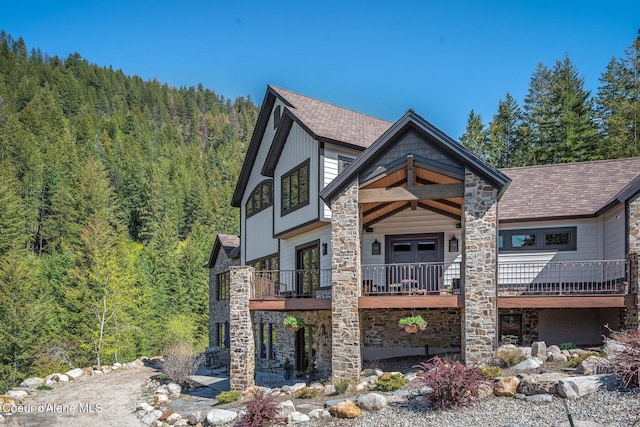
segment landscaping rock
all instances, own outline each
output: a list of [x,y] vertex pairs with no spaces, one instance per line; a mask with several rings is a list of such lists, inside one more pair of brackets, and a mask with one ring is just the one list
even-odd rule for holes
[[371,411],[375,411],[380,410],[388,406],[387,398],[381,394],[375,393],[367,393],[359,396],[357,402],[358,406],[363,409]]
[[325,403],[324,407],[327,408],[338,404],[345,401],[345,399],[335,399],[333,400],[329,400],[326,402]]
[[480,399],[484,399],[489,397],[493,395],[494,390],[492,386],[493,385],[491,385],[485,382],[483,382],[478,385],[478,398]]
[[10,409],[11,407],[19,405],[19,402],[17,398],[5,395],[0,395],[0,412],[9,412],[9,411],[5,409]]
[[288,415],[296,411],[296,409],[292,401],[288,400],[281,403],[280,403],[278,412],[276,416],[277,418],[281,419],[285,419],[289,416]]
[[547,354],[557,354],[561,353],[561,352],[560,348],[556,345],[552,345],[548,347],[547,348]]
[[551,362],[565,362],[568,360],[567,356],[566,356],[560,352],[556,353],[549,353],[549,356],[547,360]]
[[324,396],[327,396],[336,394],[337,392],[335,385],[331,384],[327,384],[329,385],[324,386],[323,391],[324,392],[322,392]]
[[45,377],[45,381],[50,380],[56,382],[68,382],[70,381],[70,377],[68,375],[59,373],[55,373],[48,375]]
[[543,360],[547,360],[547,350],[546,343],[542,341],[540,342],[534,342],[531,347],[531,356],[533,357],[537,357]]
[[180,414],[176,413],[172,413],[174,414],[169,415],[165,420],[166,423],[170,425],[175,425],[177,421],[181,419],[182,418]]
[[212,409],[207,413],[206,418],[209,424],[213,426],[217,426],[226,424],[231,422],[236,419],[238,415],[236,412],[227,410],[219,409]]
[[604,358],[596,356],[590,356],[581,362],[578,366],[576,370],[577,373],[585,375],[594,375],[601,374],[612,373],[614,369],[610,361]]
[[612,339],[608,339],[604,347],[604,351],[607,355],[608,360],[614,360],[617,356],[621,352],[625,351],[625,345],[618,341]]
[[143,423],[148,425],[153,423],[157,420],[162,416],[163,412],[159,410],[155,410],[146,414],[141,420]]
[[367,382],[369,384],[376,384],[378,380],[378,376],[376,375],[372,375],[364,378],[363,377],[363,382]]
[[182,388],[179,384],[173,383],[168,383],[166,386],[171,396],[178,396],[181,394]]
[[361,376],[364,377],[368,377],[374,375],[378,377],[382,376],[384,372],[382,370],[378,369],[364,369],[362,372]]
[[5,394],[8,396],[13,397],[21,401],[29,395],[27,391],[23,390],[10,390]]
[[203,411],[197,411],[192,413],[191,413],[188,418],[188,423],[191,425],[196,425],[196,424],[204,422],[207,417],[207,413]]
[[297,383],[291,386],[290,387],[288,392],[292,394],[297,392],[301,390],[306,387],[306,383],[300,382],[302,383]]
[[331,414],[327,411],[322,409],[314,409],[309,412],[308,416],[312,419],[317,419],[330,418]]
[[355,418],[361,415],[361,411],[351,400],[346,400],[342,402],[330,407],[329,412],[333,417],[350,419]]
[[538,394],[557,394],[559,381],[567,377],[567,374],[561,373],[545,373],[536,375],[529,376],[522,379],[518,388],[518,392],[522,393],[528,396]]
[[602,375],[596,375],[577,377],[570,377],[562,379],[557,386],[557,392],[563,397],[571,399],[575,399],[594,392],[602,388],[606,388],[608,390],[612,390],[616,388],[618,384],[618,377],[614,374],[604,374]]
[[307,415],[296,411],[288,415],[287,420],[287,424],[294,425],[309,422],[311,418]]
[[514,397],[517,391],[518,387],[520,383],[520,379],[514,376],[510,376],[502,379],[495,383],[493,391],[496,396],[505,397]]
[[83,370],[80,368],[74,368],[76,369],[69,370],[66,374],[70,379],[74,380],[79,378],[83,376],[84,374]]
[[417,378],[417,374],[414,372],[410,372],[406,374],[405,373],[404,378],[409,382]]
[[552,402],[553,398],[553,396],[549,394],[536,394],[538,395],[525,396],[524,400],[531,403],[545,403]]
[[43,385],[45,380],[42,378],[36,377],[32,377],[26,379],[21,382],[19,386],[22,387],[29,389],[35,389],[40,386]]
[[512,369],[515,371],[526,371],[536,369],[542,366],[543,362],[540,360],[536,358],[529,358],[513,366]]

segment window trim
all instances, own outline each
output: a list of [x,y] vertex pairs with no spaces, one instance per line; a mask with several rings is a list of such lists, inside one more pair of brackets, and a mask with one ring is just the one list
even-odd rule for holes
[[[306,206],[310,204],[310,159],[307,159],[281,176],[280,189],[281,213],[281,217]],[[285,180],[295,175],[297,175],[298,202],[294,205],[291,201],[291,185],[289,185],[289,191],[288,191],[290,203],[285,208],[285,193],[284,189],[285,185]],[[307,183],[306,187],[305,200],[301,202],[300,199],[300,171],[306,166],[306,179]]]
[[[500,253],[509,252],[550,251],[577,251],[577,226],[570,226],[568,227],[529,228],[519,229],[499,230],[499,238],[503,238],[503,248],[498,247]],[[518,247],[512,247],[512,236],[522,234],[530,234],[535,236],[535,245]],[[568,233],[570,240],[569,244],[560,244],[556,245],[550,244],[546,244],[545,235],[552,233]]]
[[[253,267],[258,271],[279,271],[280,263],[280,256],[278,252],[259,258],[254,259],[246,262],[245,265]],[[265,269],[259,269],[255,268],[254,264],[259,263],[263,264],[266,260],[269,264],[269,268]],[[276,259],[276,268],[271,268],[273,259]]]
[[[230,301],[230,271],[226,271],[217,274],[216,278],[217,286],[217,301]],[[226,285],[224,290],[223,287],[224,285]]]
[[[247,199],[245,206],[245,213],[247,219],[270,207],[273,205],[273,179],[268,179],[262,181],[256,185],[252,191]],[[265,186],[269,187],[269,199],[265,201],[263,195],[264,197],[264,188]],[[257,209],[254,203],[254,200],[257,193],[260,205]],[[252,208],[250,212],[249,210],[250,204]]]

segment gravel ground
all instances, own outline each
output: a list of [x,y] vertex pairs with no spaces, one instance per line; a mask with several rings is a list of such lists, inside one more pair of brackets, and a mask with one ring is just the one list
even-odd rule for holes
[[[469,427],[473,426],[522,427],[569,425],[568,419],[562,398],[554,397],[552,402],[539,404],[526,402],[515,398],[498,398],[492,397],[483,400],[468,408],[443,411],[426,410],[409,405],[402,407],[390,407],[378,412],[364,412],[361,416],[352,420],[333,420],[315,422],[314,426],[387,427],[411,427],[434,426]],[[576,400],[567,400],[574,421],[589,421],[612,427],[633,426],[640,426],[640,395],[636,392],[623,393],[601,391]],[[581,424],[576,422],[576,427]]]

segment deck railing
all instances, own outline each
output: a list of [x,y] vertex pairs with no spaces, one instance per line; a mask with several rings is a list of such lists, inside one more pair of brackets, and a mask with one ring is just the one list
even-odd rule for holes
[[331,269],[315,269],[313,270],[260,270],[254,272],[252,299],[279,298],[326,298],[330,297],[331,278]]
[[404,264],[388,264],[366,265],[362,266],[362,278],[363,282],[362,295],[366,296],[408,294],[420,294],[425,295],[442,293],[447,294],[460,293],[460,262],[452,263],[426,263]]
[[625,260],[598,260],[596,261],[537,262],[499,263],[498,270],[498,278],[499,296],[516,295],[575,295],[624,294],[628,293],[628,269],[629,263]]

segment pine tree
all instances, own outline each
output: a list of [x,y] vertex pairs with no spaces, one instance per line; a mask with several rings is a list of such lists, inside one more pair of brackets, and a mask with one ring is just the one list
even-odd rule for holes
[[492,148],[489,144],[487,133],[481,115],[477,114],[474,110],[471,110],[468,119],[465,132],[460,138],[460,143],[466,147],[472,152],[482,159],[489,162],[493,159],[493,152]]
[[516,100],[507,92],[505,99],[499,101],[498,108],[498,112],[489,124],[488,137],[492,150],[492,157],[490,163],[500,168],[520,166],[525,166],[528,162],[528,151],[527,147],[523,146],[522,129],[522,111]]

